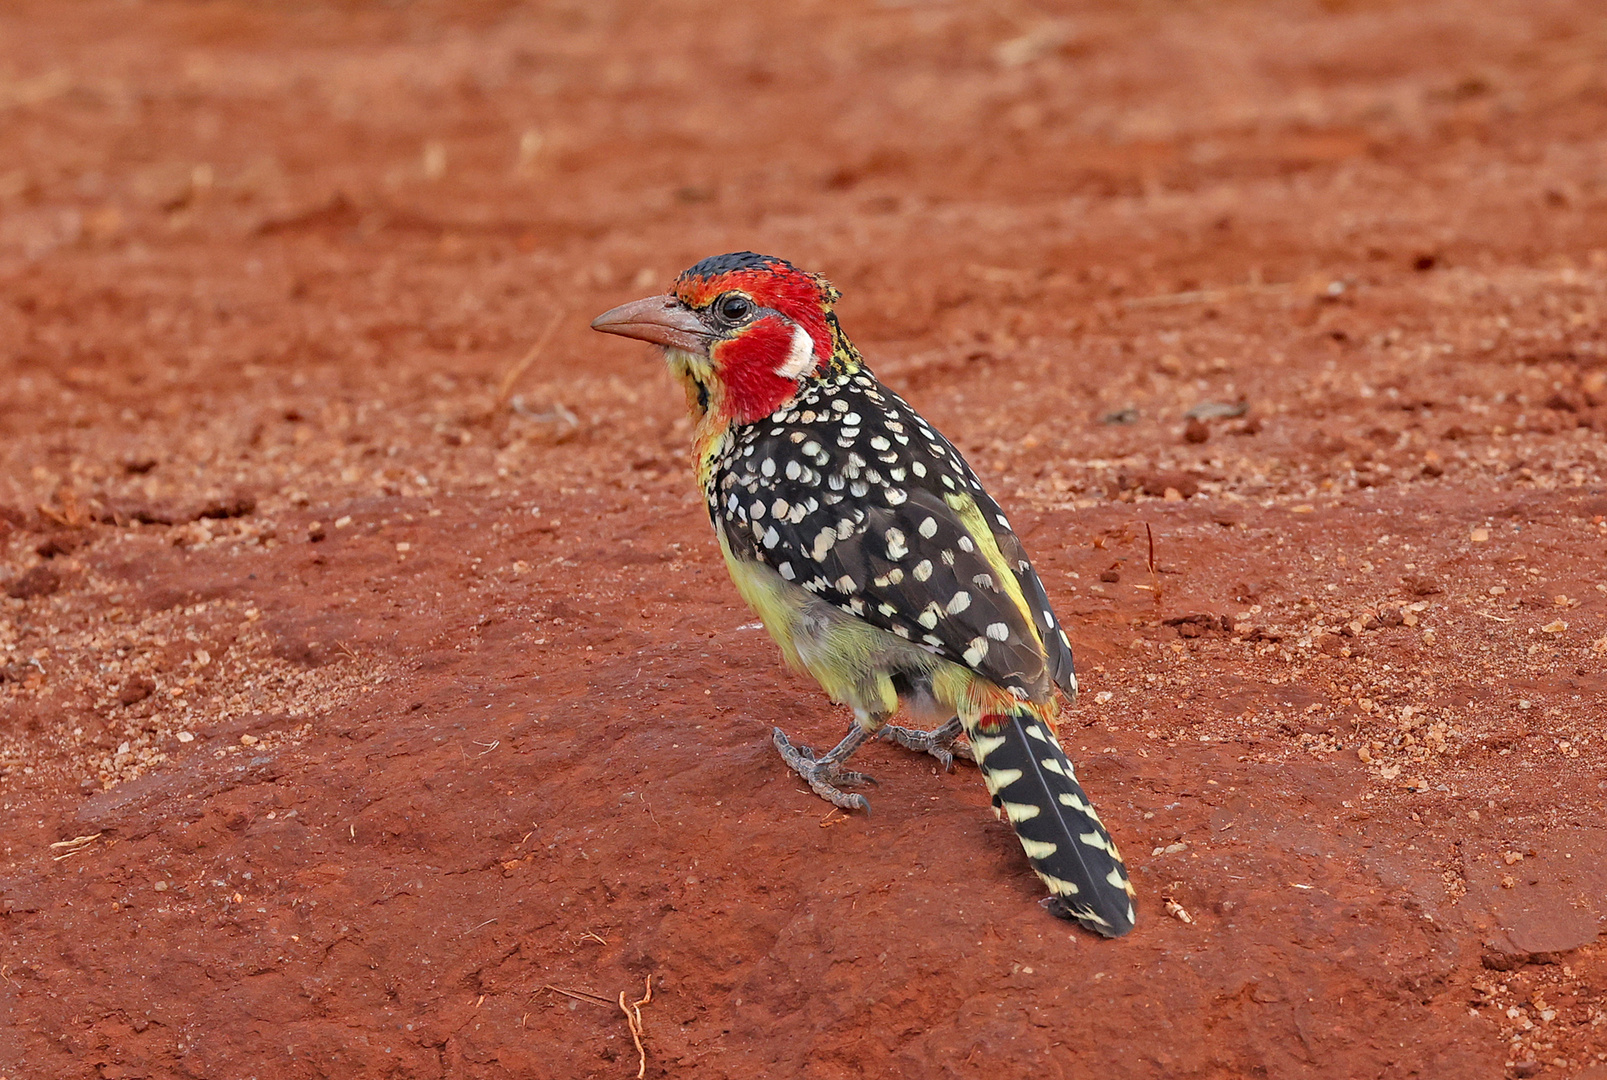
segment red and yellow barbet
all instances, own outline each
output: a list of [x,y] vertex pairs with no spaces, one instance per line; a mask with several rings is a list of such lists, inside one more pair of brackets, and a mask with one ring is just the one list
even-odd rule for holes
[[[810,672],[833,699],[851,706],[855,719],[846,738],[824,756],[792,744],[779,728],[772,736],[784,759],[823,797],[846,809],[867,809],[863,796],[840,790],[868,779],[842,767],[858,746],[877,733],[949,763],[956,754],[976,761],[999,812],[1010,821],[1037,875],[1049,887],[1048,909],[1110,937],[1126,933],[1133,925],[1132,891],[1119,852],[1079,784],[1056,735],[1057,687],[1072,699],[1077,692],[1071,650],[1038,577],[1002,511],[952,444],[871,373],[840,327],[832,307],[840,295],[829,283],[780,259],[743,252],[705,259],[681,274],[670,293],[618,307],[594,320],[593,328],[658,344],[686,392],[695,427],[698,476],[731,576],[792,665]],[[888,724],[900,706],[931,731]]]

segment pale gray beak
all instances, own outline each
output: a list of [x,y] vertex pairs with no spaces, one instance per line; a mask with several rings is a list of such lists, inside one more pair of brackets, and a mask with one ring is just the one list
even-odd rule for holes
[[609,310],[592,321],[591,328],[602,332],[642,340],[667,348],[674,348],[705,357],[713,335],[697,316],[674,296],[655,296],[631,302]]

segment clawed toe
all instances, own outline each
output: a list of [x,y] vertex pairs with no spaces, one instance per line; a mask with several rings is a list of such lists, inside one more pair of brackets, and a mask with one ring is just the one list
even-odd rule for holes
[[[842,809],[869,812],[869,801],[862,795],[841,791],[840,787],[850,787],[877,783],[872,776],[858,772],[840,768],[837,762],[847,757],[863,738],[863,733],[856,738],[853,733],[831,752],[819,759],[808,746],[794,746],[780,728],[774,728],[772,735],[773,743],[787,765],[801,777],[817,795]],[[849,748],[843,753],[845,744]]]
[[879,732],[891,741],[914,751],[926,753],[936,758],[945,771],[952,771],[955,758],[975,762],[975,757],[968,743],[955,741],[964,731],[956,718],[930,732],[893,725],[884,726]]
[[[974,764],[976,760],[973,750],[968,742],[950,740],[940,747],[950,756],[950,766],[952,766],[952,759],[961,759]],[[936,754],[936,749],[927,752]]]

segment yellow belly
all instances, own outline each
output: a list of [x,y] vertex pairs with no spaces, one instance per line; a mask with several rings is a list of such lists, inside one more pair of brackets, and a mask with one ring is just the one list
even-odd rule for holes
[[720,543],[731,578],[746,603],[757,614],[791,666],[808,672],[834,701],[851,706],[861,726],[875,731],[898,709],[901,700],[891,677],[902,671],[926,676],[932,691],[930,699],[903,699],[906,709],[922,722],[939,723],[957,715],[967,723],[986,713],[1004,710],[1019,704],[1007,692],[957,665],[841,610],[788,581],[766,565],[734,557],[721,532]]

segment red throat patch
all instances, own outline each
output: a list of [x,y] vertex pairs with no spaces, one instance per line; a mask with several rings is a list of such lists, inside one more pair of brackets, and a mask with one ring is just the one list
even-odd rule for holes
[[[710,353],[725,389],[725,410],[736,423],[750,423],[769,415],[797,392],[798,382],[777,373],[787,363],[793,348],[796,328],[784,320],[772,316],[753,323],[734,338],[716,343]],[[817,366],[819,361],[819,345],[815,348]]]

